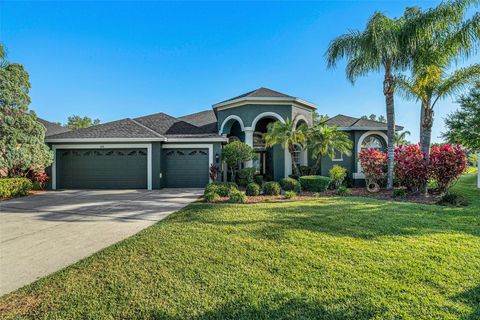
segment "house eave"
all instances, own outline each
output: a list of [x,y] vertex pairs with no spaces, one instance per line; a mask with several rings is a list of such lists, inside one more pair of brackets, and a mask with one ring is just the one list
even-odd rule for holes
[[166,141],[166,138],[162,138],[158,137],[159,138],[46,138],[44,142],[51,143],[89,143],[102,142],[106,143],[113,142],[147,142]]
[[213,110],[220,110],[229,107],[233,105],[235,106],[247,103],[254,103],[256,102],[260,104],[271,103],[269,104],[276,103],[295,103],[304,106],[313,110],[317,109],[316,105],[299,98],[277,97],[244,97],[219,103],[212,105]]

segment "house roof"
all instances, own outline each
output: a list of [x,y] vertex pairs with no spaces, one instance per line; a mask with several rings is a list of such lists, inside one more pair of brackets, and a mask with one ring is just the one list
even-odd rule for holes
[[60,133],[66,132],[70,131],[70,130],[64,127],[59,124],[48,121],[37,117],[37,121],[41,123],[46,129],[45,135],[46,137]]
[[285,94],[268,88],[261,87],[261,88],[256,89],[232,98],[222,101],[213,105],[213,109],[229,105],[240,102],[249,101],[274,101],[295,102],[304,106],[313,109],[318,108],[313,104],[296,97]]
[[[341,129],[346,130],[387,130],[387,124],[383,122],[366,119],[356,118],[340,114],[335,116],[324,121],[323,123],[329,126],[335,126]],[[403,127],[397,125],[395,130],[403,130]]]
[[157,113],[132,119],[128,118],[67,132],[56,134],[48,137],[47,142],[58,142],[70,140],[97,140],[101,139],[106,140],[111,139],[118,140],[122,139],[131,140],[136,140],[167,141],[168,139],[187,138],[224,138],[217,134],[216,123],[216,117],[212,117],[213,111],[204,111],[181,117],[176,118],[164,113]]

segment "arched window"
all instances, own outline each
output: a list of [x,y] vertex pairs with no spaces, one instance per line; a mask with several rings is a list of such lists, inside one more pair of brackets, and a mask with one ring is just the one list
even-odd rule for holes
[[292,160],[295,164],[300,165],[304,164],[303,163],[303,150],[301,146],[297,144],[295,145],[294,146],[294,150],[292,156]]
[[362,150],[367,149],[373,148],[374,149],[382,149],[383,147],[383,145],[380,139],[377,137],[373,135],[369,135],[371,136],[367,136],[362,142],[361,147]]

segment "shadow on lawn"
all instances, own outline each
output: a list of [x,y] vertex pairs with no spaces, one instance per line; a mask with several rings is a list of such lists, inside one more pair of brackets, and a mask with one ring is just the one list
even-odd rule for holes
[[[348,311],[338,310],[329,310],[319,303],[315,301],[309,301],[298,298],[288,300],[284,298],[279,301],[272,302],[268,304],[264,303],[257,305],[252,305],[251,303],[240,301],[220,306],[213,310],[203,312],[195,316],[189,316],[188,319],[195,320],[218,319],[319,319],[328,319],[332,320],[347,319],[369,319],[375,316],[381,316],[380,311],[372,309],[368,306],[364,305],[360,308],[352,308]],[[170,315],[162,311],[157,310],[152,312],[147,318],[152,319],[176,320],[185,319],[185,317]]]
[[457,300],[461,301],[473,307],[473,312],[467,316],[462,318],[464,320],[475,320],[480,319],[480,285],[479,285],[463,293],[456,297],[456,301]]
[[[368,240],[383,236],[399,236],[422,235],[436,233],[465,233],[475,236],[480,236],[480,217],[471,210],[460,208],[453,209],[434,206],[374,201],[365,202],[357,199],[353,200],[346,198],[336,198],[335,200],[329,199],[323,199],[318,202],[295,203],[295,205],[273,204],[268,206],[264,205],[258,205],[239,207],[250,211],[248,218],[239,211],[238,218],[234,215],[226,214],[217,215],[216,210],[209,206],[198,205],[184,212],[186,214],[172,217],[171,221],[182,222],[195,222],[223,226],[236,226],[240,232],[247,231],[256,237],[261,237],[273,240],[281,240],[287,231],[296,230],[325,233],[337,236],[343,236],[359,238]],[[259,210],[258,220],[253,215],[252,210]]]

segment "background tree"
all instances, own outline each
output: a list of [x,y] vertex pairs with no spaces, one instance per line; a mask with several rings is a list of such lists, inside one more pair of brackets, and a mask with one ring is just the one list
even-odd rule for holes
[[4,47],[0,43],[0,168],[4,169],[8,177],[25,176],[33,171],[42,171],[46,166],[50,165],[53,159],[53,154],[44,143],[45,133],[45,128],[40,123],[36,121],[36,114],[32,111],[28,111],[28,106],[30,102],[29,93],[30,86],[28,73],[24,70],[23,66],[17,63],[11,63],[7,61]]
[[231,181],[235,181],[236,170],[240,163],[253,160],[256,158],[255,151],[252,147],[240,141],[235,141],[230,143],[229,143],[223,148],[222,153],[222,158],[231,169]]
[[[264,136],[265,142],[267,147],[271,147],[278,144],[283,148],[289,151],[292,159],[295,151],[295,145],[299,145],[305,148],[306,139],[306,135],[305,133],[307,128],[305,124],[300,125],[297,129],[295,126],[295,123],[288,118],[284,123],[277,121],[268,125],[268,129]],[[293,170],[295,175],[300,176],[300,172],[298,167],[296,163],[292,160],[292,164]]]
[[329,127],[325,125],[318,125],[309,129],[307,137],[308,137],[307,144],[312,153],[312,157],[316,160],[314,164],[311,168],[311,175],[317,174],[320,167],[321,159],[324,156],[328,156],[333,159],[337,151],[350,156],[353,144],[348,135],[334,127]]
[[[477,82],[474,88],[466,95],[462,95],[459,100],[460,109],[450,114],[445,120],[446,131],[441,136],[450,143],[459,144],[470,149],[476,150],[480,156],[480,82]],[[477,187],[480,188],[480,171],[479,169],[477,180]]]
[[327,114],[323,115],[318,113],[318,111],[314,111],[312,114],[313,121],[313,125],[316,125],[324,122],[328,120],[329,118],[329,116]]
[[406,138],[407,134],[408,136],[411,134],[410,131],[404,131],[402,132],[396,132],[395,135],[395,144],[396,146],[401,145],[406,145],[410,144],[410,140],[409,142]]
[[92,120],[90,117],[86,116],[82,117],[77,115],[73,115],[69,117],[68,116],[68,121],[66,125],[67,128],[73,130],[77,129],[91,127],[89,126],[100,124],[100,120],[96,119]]
[[371,116],[364,115],[360,117],[361,119],[368,120],[376,121],[386,123],[386,118],[382,115],[378,116],[374,114],[369,115]]

